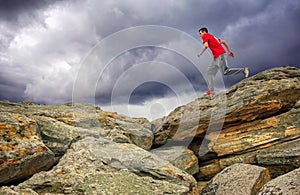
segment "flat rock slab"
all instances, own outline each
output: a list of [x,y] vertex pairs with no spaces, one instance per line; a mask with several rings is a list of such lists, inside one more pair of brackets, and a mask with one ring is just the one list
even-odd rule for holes
[[106,164],[112,167],[122,170],[128,170],[136,173],[140,175],[147,175],[157,179],[161,179],[178,183],[189,183],[189,185],[196,185],[195,179],[190,175],[185,172],[174,166],[169,162],[160,158],[156,155],[149,152],[133,144],[121,143],[116,143],[106,139],[100,138],[97,139],[93,138],[86,138],[82,140],[86,145],[89,150],[98,158]]

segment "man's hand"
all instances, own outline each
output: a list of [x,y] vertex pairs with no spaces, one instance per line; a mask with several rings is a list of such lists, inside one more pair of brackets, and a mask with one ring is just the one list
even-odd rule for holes
[[230,48],[228,44],[225,40],[220,40],[220,43],[225,45],[226,48],[228,52],[229,56],[234,57],[234,55]]
[[201,52],[197,54],[197,57],[200,57],[201,56]]

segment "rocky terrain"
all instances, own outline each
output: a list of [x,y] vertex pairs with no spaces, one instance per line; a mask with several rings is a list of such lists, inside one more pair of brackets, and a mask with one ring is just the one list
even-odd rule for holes
[[210,96],[206,95],[174,110],[168,116],[151,122],[143,118],[132,118],[114,113],[104,111],[92,105],[81,103],[69,103],[61,105],[37,105],[30,102],[15,103],[3,100],[0,105],[0,194],[131,194],[245,194],[300,194],[300,70],[291,65],[267,70],[244,80],[221,93]]

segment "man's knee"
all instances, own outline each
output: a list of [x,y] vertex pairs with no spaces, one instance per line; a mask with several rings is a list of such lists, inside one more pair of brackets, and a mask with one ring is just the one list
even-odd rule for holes
[[208,75],[215,76],[218,71],[218,68],[214,67],[212,67],[208,69],[207,74]]
[[223,75],[228,75],[230,71],[228,70],[230,69],[227,69],[223,71]]

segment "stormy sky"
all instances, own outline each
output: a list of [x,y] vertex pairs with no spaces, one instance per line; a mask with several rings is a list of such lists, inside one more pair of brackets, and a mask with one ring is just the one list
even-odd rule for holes
[[[248,66],[252,75],[269,68],[288,65],[300,67],[300,41],[299,37],[300,27],[300,1],[296,0],[193,0],[100,0],[0,0],[0,98],[16,102],[27,100],[44,104],[58,104],[74,101],[94,103],[104,109],[132,116],[146,117],[151,120],[165,115],[178,106],[189,102],[202,95],[207,89],[205,72],[212,58],[209,50],[200,58],[195,57],[203,45],[198,33],[199,28],[205,26],[214,35],[227,41],[235,54],[235,58],[228,58],[231,67],[241,67]],[[216,78],[217,91],[221,91],[242,80],[242,75],[222,77],[219,73]]]

